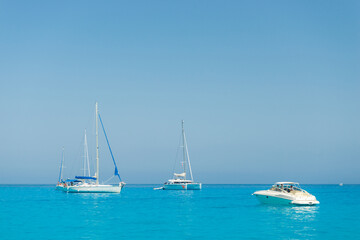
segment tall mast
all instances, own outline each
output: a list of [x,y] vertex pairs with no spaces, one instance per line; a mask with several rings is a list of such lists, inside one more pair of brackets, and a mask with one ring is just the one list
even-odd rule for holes
[[84,156],[83,163],[83,176],[85,176],[86,172],[86,130],[85,128],[84,141],[84,154],[83,158]]
[[96,101],[96,183],[98,186],[99,182],[99,153],[98,136],[98,104]]
[[185,139],[184,124],[184,120],[182,120],[182,130],[183,146],[183,164],[185,176],[185,180],[186,178],[186,152]]

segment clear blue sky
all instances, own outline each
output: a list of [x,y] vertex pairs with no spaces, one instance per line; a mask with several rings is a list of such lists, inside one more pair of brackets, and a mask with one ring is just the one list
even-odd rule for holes
[[123,180],[129,183],[162,183],[170,177],[180,135],[180,121],[184,118],[195,179],[207,183],[271,183],[277,181],[293,180],[303,183],[360,183],[360,1],[354,1],[165,1],[6,1],[0,0],[0,130],[0,183],[56,183],[62,146],[64,146],[68,164],[81,156],[81,145],[84,128],[92,129],[91,122],[95,100],[99,102],[100,109]]

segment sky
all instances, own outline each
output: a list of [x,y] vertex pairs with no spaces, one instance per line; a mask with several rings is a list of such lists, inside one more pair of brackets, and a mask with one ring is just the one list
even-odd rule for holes
[[[0,0],[0,137],[0,184],[54,184],[58,181],[59,168],[63,146],[66,166],[64,171],[69,177],[74,171],[75,162],[81,162],[84,132],[87,128],[90,154],[94,159],[94,106],[97,102],[122,179],[128,183],[161,184],[171,177],[181,134],[181,120],[184,120],[191,163],[195,180],[206,184],[223,183],[247,184],[254,183],[272,183],[278,181],[293,181],[321,184],[360,184],[360,1],[281,1],[251,0],[221,1],[208,0],[184,1],[109,1],[80,0],[76,1],[20,1]],[[113,171],[103,134],[100,138],[101,177]]]

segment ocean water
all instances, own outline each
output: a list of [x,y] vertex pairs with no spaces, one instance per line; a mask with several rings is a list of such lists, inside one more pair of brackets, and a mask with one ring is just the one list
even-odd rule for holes
[[306,190],[315,195],[320,202],[319,206],[281,206],[260,204],[255,197],[251,195],[255,190],[269,189],[269,185],[203,185],[203,191],[154,191],[153,188],[161,185],[127,185],[120,194],[70,194],[54,190],[54,186],[46,185],[0,185],[0,239],[169,239],[173,240],[180,239],[360,239],[360,185],[345,185],[341,187],[336,185],[302,185]]

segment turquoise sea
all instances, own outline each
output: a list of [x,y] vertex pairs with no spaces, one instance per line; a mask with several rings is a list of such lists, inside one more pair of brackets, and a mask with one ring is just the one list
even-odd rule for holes
[[360,239],[360,185],[345,185],[341,187],[336,185],[303,185],[304,189],[315,195],[320,202],[320,206],[309,206],[305,207],[264,205],[258,203],[257,199],[250,194],[257,190],[266,189],[271,185],[203,185],[203,191],[154,191],[153,188],[162,185],[127,185],[120,194],[70,194],[54,190],[54,185],[0,185],[0,239],[169,239],[173,240],[180,239]]

